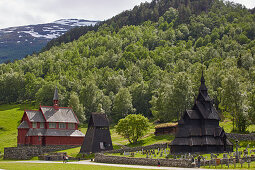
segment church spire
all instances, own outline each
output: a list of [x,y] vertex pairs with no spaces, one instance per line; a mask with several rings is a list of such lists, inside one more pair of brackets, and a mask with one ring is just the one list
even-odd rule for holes
[[205,80],[203,74],[203,69],[202,71],[201,80],[201,84],[199,90],[199,91],[203,92],[201,91],[207,91],[207,88],[205,84]]
[[58,90],[56,85],[53,99],[53,106],[57,111],[58,109],[59,106],[58,105],[59,96],[58,98]]

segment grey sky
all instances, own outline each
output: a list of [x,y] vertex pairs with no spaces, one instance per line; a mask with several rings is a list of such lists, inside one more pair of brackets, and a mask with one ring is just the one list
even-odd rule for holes
[[[138,5],[142,2],[151,2],[151,0],[0,0],[0,28],[4,28],[8,27],[24,25],[43,23],[51,22],[60,19],[67,19],[72,18],[94,20],[105,20],[125,10],[132,9],[136,5]],[[255,5],[254,0],[231,0],[237,2],[243,4],[248,8],[253,8]]]

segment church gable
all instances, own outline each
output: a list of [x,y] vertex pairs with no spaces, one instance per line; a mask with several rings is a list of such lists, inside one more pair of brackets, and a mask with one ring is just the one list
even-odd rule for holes
[[45,122],[45,120],[43,116],[41,111],[37,110],[25,110],[25,112],[30,122]]

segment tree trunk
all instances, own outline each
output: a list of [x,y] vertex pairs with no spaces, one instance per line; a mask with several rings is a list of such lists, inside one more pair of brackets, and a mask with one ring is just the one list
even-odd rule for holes
[[234,115],[233,117],[233,132],[234,130]]

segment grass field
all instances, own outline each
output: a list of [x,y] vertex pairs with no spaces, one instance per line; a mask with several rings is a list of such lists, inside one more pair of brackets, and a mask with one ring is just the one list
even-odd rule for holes
[[[28,170],[26,169],[33,170],[46,170],[44,169],[51,170],[63,170],[61,169],[76,170],[84,169],[89,170],[136,170],[136,169],[138,170],[138,168],[129,168],[108,166],[92,165],[86,165],[68,164],[61,164],[63,163],[58,164],[54,163],[55,164],[48,164],[42,163],[44,164],[34,163],[6,163],[0,162],[0,169],[15,170]],[[139,170],[143,170],[141,169],[139,168]]]
[[23,115],[24,111],[24,109],[34,109],[36,108],[29,104],[17,104],[15,105],[0,105],[0,152],[4,153],[2,152],[4,151],[4,147],[15,147],[17,144],[17,127],[19,126],[19,122],[21,119]]

